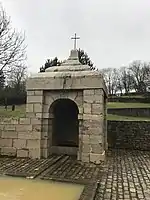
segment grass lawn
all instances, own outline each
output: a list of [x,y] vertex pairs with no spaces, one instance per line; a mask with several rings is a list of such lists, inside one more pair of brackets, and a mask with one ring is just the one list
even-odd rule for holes
[[107,116],[107,120],[116,121],[114,120],[119,121],[150,121],[150,118],[140,117],[125,116],[122,116],[109,114]]
[[129,103],[115,102],[108,102],[107,107],[110,108],[150,108],[150,103]]
[[15,111],[10,110],[13,108],[10,106],[8,106],[7,111],[6,111],[4,106],[0,106],[0,117],[4,118],[5,117],[9,117],[18,118],[25,117],[25,105],[19,105],[21,106],[16,106],[15,109]]
[[[16,118],[25,117],[25,105],[20,105],[22,106],[16,106],[15,111],[13,111],[11,110],[11,106],[8,106],[7,112],[5,109],[4,106],[0,106],[0,117],[4,118],[5,117],[11,117]],[[114,102],[110,102],[107,104],[108,108],[150,108],[150,104],[138,103],[120,103]],[[150,121],[150,118],[135,117],[125,116],[121,116],[109,114],[108,116],[107,114],[107,120],[117,120],[122,121],[120,120],[127,121]]]
[[143,96],[141,95],[128,95],[126,96],[121,96],[118,98],[145,98],[143,94]]

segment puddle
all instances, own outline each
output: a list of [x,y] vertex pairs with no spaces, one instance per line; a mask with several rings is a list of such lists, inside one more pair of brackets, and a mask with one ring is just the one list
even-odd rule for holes
[[37,180],[30,180],[21,178],[5,177],[0,177],[0,200],[50,200],[78,200],[85,186],[81,185],[64,183],[49,181]]

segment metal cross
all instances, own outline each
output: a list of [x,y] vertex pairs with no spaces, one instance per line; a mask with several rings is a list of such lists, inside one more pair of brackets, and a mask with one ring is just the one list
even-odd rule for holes
[[76,34],[75,32],[75,37],[70,38],[74,40],[74,50],[76,50],[76,47],[77,39],[80,39],[80,37],[77,37]]

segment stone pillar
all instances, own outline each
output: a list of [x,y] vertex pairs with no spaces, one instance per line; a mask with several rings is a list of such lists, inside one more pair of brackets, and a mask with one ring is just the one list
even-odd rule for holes
[[44,97],[43,104],[43,108],[42,125],[42,143],[41,147],[42,157],[44,158],[48,158],[51,153],[52,141],[52,126],[53,114],[51,108],[53,101],[54,103],[53,92],[49,91],[50,92],[45,92],[44,90],[43,97],[44,95],[43,99]]
[[50,145],[49,138],[49,123],[48,119],[42,119],[42,125],[41,140],[41,157],[46,158],[48,158],[49,154],[49,149]]
[[79,145],[77,155],[77,160],[80,160],[81,162],[82,158],[82,152],[81,154],[82,150],[82,148],[83,138],[82,140],[83,136],[82,138],[83,134],[82,136],[83,126],[83,120],[80,118],[78,118],[79,122]]
[[43,91],[41,90],[28,90],[27,93],[27,99],[26,112],[26,116],[31,118],[31,123],[33,118],[34,122],[37,118],[38,122],[38,124],[34,125],[33,129],[35,129],[32,131],[36,131],[40,132],[39,137],[38,139],[32,140],[32,144],[30,140],[29,149],[29,156],[32,158],[41,158],[41,140],[42,124],[42,120],[43,102]]
[[107,98],[105,95],[104,100],[104,129],[105,143],[105,151],[109,150],[108,149],[108,145],[107,136]]
[[102,89],[93,89],[91,90],[84,90],[83,99],[84,99],[83,106],[83,126],[82,135],[80,135],[81,141],[82,139],[80,150],[81,148],[81,160],[84,162],[93,162],[97,164],[98,164],[103,160],[105,159],[105,148],[104,129],[104,94]]
[[41,90],[35,91],[37,90],[30,90],[28,91],[27,92],[27,98],[26,111],[26,115],[27,117],[31,117],[42,118],[43,102],[43,91]]
[[53,143],[52,145],[53,141],[52,142],[53,137],[52,139],[53,135],[52,136],[53,132],[53,123],[54,117],[52,113],[51,112],[50,117],[48,121],[48,134],[49,148],[48,146],[49,155],[53,154],[52,153],[52,147]]

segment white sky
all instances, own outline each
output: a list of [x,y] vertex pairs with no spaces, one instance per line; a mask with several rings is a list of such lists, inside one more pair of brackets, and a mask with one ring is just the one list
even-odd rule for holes
[[148,61],[150,60],[150,0],[1,0],[2,3],[7,13],[11,18],[14,27],[20,30],[25,30],[26,34],[26,43],[28,46],[27,50],[29,70],[32,72],[37,72],[47,58],[52,58],[56,56],[60,59],[64,59],[68,58],[70,49],[73,47],[73,43],[70,39],[76,31],[81,38],[78,42],[78,46],[86,51],[98,68],[115,67],[119,67],[123,65],[127,65],[130,61],[137,59]]

